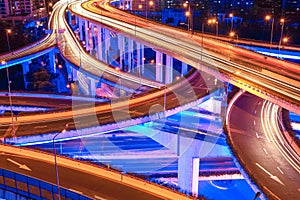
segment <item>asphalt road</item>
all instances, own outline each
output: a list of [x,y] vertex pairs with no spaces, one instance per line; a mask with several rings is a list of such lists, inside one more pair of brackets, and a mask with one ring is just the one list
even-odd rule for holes
[[[142,192],[127,185],[125,185],[100,177],[95,176],[90,174],[78,171],[73,170],[65,167],[59,166],[58,169],[60,186],[69,189],[78,191],[82,193],[87,196],[94,198],[98,196],[104,199],[115,200],[141,199],[146,200],[158,200],[163,198],[156,197],[155,195]],[[25,157],[16,156],[8,154],[1,152],[0,157],[0,168],[1,168],[20,173],[54,184],[56,184],[56,179],[55,168],[53,164],[49,163],[42,162],[32,159]],[[32,171],[28,171],[20,168],[16,165],[6,159],[11,159],[17,162],[22,164],[26,164]]]
[[275,145],[274,143],[267,139],[261,121],[261,116],[263,101],[265,100],[245,92],[240,98],[238,98],[231,110],[229,118],[229,139],[232,144],[237,157],[240,159],[241,163],[248,173],[264,192],[268,194],[270,199],[284,199],[288,200],[295,199],[300,199],[300,174],[290,165],[282,154]]

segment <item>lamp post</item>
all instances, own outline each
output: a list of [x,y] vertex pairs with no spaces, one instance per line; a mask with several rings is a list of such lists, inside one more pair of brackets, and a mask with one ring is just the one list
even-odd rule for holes
[[186,12],[185,13],[186,18],[187,16],[188,24],[188,34],[190,30],[191,32],[192,30],[192,21],[191,17],[192,17],[190,4],[189,3],[187,0],[183,5],[184,8],[188,8]]
[[188,26],[188,31],[187,29],[189,35],[190,27],[190,11],[186,11],[185,14],[186,18],[187,16]]
[[55,140],[57,136],[61,133],[67,132],[66,131],[67,126],[68,128],[68,124],[66,124],[66,128],[64,129],[60,132],[56,133],[57,134],[53,137],[52,141],[53,143],[54,159],[55,170],[56,176],[56,181],[58,196],[58,200],[61,200],[60,188],[59,179],[58,169],[57,160],[57,156],[56,149]]
[[216,24],[216,36],[218,36],[218,20],[214,18],[212,19],[208,19],[208,24]]
[[233,20],[234,16],[233,13],[230,13],[229,16],[231,19],[231,25],[230,32],[234,31],[233,30]]
[[9,34],[13,33],[12,32],[12,30],[10,29],[6,29],[6,35],[8,48],[8,52],[10,52],[11,51],[9,38]]
[[271,28],[270,39],[270,55],[271,53],[272,46],[273,36],[274,22],[274,18],[273,18],[269,15],[268,14],[265,18],[265,20],[269,21],[272,20]]
[[[281,43],[282,43],[282,49],[284,45],[285,44],[288,42],[289,38],[287,37],[283,37]],[[279,50],[280,52],[280,48],[281,46],[279,46]]]
[[282,44],[283,36],[283,32],[285,23],[285,19],[283,18],[280,19],[281,27],[281,31],[279,45],[279,50],[281,45]]
[[2,65],[6,65],[6,72],[8,84],[8,93],[10,108],[11,118],[12,124],[12,128],[11,133],[14,138],[15,136],[15,134],[14,119],[12,107],[11,89],[10,87],[11,81],[9,77],[9,72],[7,64],[7,62],[3,60],[2,62],[1,60],[1,63]]
[[231,40],[234,41],[234,37],[236,36],[236,43],[238,43],[238,34],[232,31],[229,33],[229,37],[233,39]]
[[[149,11],[154,4],[154,2],[153,1],[149,1],[149,7],[150,5],[149,9]],[[146,2],[146,20],[148,17],[148,5]]]

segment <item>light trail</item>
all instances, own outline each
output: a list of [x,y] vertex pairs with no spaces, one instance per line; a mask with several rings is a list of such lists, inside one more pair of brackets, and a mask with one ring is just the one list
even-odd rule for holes
[[[261,120],[264,131],[265,134],[269,141],[272,142],[277,149],[282,155],[299,174],[300,174],[300,158],[299,156],[287,141],[284,137],[279,125],[278,122],[280,120],[278,114],[280,111],[280,107],[270,102],[266,101],[264,101],[261,114]],[[277,119],[275,120],[269,120],[271,119]]]

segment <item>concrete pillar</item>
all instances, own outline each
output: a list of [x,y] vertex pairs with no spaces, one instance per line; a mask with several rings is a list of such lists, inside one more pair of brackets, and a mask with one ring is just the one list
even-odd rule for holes
[[192,187],[191,189],[193,196],[198,196],[199,181],[199,177],[200,163],[200,158],[195,157],[197,158],[192,158]]
[[84,24],[85,34],[85,41],[86,51],[89,51],[90,50],[89,45],[89,22],[87,21],[86,20]]
[[104,53],[105,57],[104,60],[106,60],[106,61],[109,65],[110,61],[109,56],[110,40],[110,31],[106,29],[104,29],[104,34],[105,50],[105,55]]
[[173,57],[172,57],[168,55],[166,55],[166,64],[165,71],[166,69],[165,76],[165,83],[168,84],[173,82]]
[[50,70],[52,73],[56,73],[56,68],[55,55],[54,51],[50,51],[52,52],[49,52],[49,56],[50,66]]
[[161,82],[163,82],[163,54],[160,52],[156,51],[156,81]]
[[188,71],[188,67],[186,63],[182,62],[181,75],[182,76],[186,75],[187,71]]
[[88,78],[89,84],[89,95],[91,96],[95,96],[96,92],[96,83],[95,79],[91,78]]
[[128,42],[128,70],[129,72],[132,71],[132,66],[133,52],[133,40],[129,39]]
[[78,27],[79,21],[79,17],[75,15],[75,22]]
[[92,43],[91,46],[92,44],[92,49],[95,49],[95,27],[93,23],[91,23],[91,29],[92,39],[91,37],[92,41],[91,39]]
[[102,30],[101,26],[97,26],[97,43],[96,41],[97,45],[97,56],[98,60],[103,61],[103,50],[102,35]]
[[66,66],[68,77],[68,82],[73,81],[72,70],[71,69],[72,67],[70,63],[66,62],[65,64]]
[[119,66],[121,70],[125,70],[123,69],[124,65],[123,67],[124,57],[124,36],[120,35],[118,35],[118,41],[119,57]]
[[77,81],[77,70],[75,68],[71,67],[70,70],[71,68],[71,72],[73,81]]
[[141,52],[141,56],[142,62],[141,60],[142,64],[141,69],[141,73],[144,74],[145,63],[145,59],[143,58],[145,58],[144,51],[144,46],[142,43],[140,46]]
[[111,37],[110,38],[110,45],[109,52],[110,62],[111,66],[115,67],[119,67],[119,63],[117,63],[119,55],[119,47],[117,34],[112,32],[113,36]]
[[72,23],[72,19],[71,12],[68,11],[67,13],[68,21],[69,25],[73,26]]
[[186,147],[184,151],[182,149],[184,145],[186,139],[182,137],[180,139],[180,146],[181,154],[178,159],[178,184],[180,188],[186,191],[198,192],[196,189],[198,183],[199,173],[199,155],[200,147],[202,146],[200,141],[196,140],[193,140],[189,146],[184,146]]
[[136,41],[136,46],[137,58],[136,56],[137,62],[137,67],[136,65],[137,69],[137,72],[140,77],[141,73],[142,62],[141,53],[141,44],[137,42]]
[[22,65],[23,73],[23,77],[25,89],[27,89],[27,82],[26,75],[29,71],[29,62],[23,62]]
[[80,41],[83,41],[84,37],[83,36],[83,23],[84,23],[82,19],[80,18],[78,18],[79,30],[79,35]]

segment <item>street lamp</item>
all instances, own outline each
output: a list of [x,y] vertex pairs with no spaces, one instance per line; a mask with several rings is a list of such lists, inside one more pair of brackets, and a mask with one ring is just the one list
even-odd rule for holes
[[9,72],[8,68],[7,63],[6,61],[1,61],[1,62],[2,65],[6,65],[6,72],[8,84],[8,93],[10,108],[11,115],[12,127],[11,133],[14,138],[15,136],[15,134],[14,119],[12,107],[11,89],[10,87],[11,81],[9,77]]
[[187,16],[188,24],[188,33],[190,30],[190,11],[186,11],[185,14],[186,18]]
[[274,22],[274,17],[273,19],[270,15],[266,15],[265,20],[269,21],[272,20],[271,30],[270,41],[270,52],[271,54],[272,44],[273,36]]
[[60,189],[59,178],[58,169],[57,160],[57,156],[55,142],[56,137],[61,133],[67,132],[66,131],[67,126],[68,128],[68,124],[66,124],[66,126],[61,132],[55,133],[57,134],[53,137],[52,141],[53,143],[54,159],[55,170],[56,176],[56,181],[58,196],[58,200],[62,199],[61,198]]
[[8,52],[10,52],[11,51],[9,38],[9,34],[13,33],[12,32],[12,30],[10,29],[6,29],[6,35],[8,48]]
[[281,45],[283,38],[282,39],[283,36],[283,32],[285,23],[285,19],[283,18],[280,19],[281,27],[281,32],[279,44],[279,50]]
[[[151,8],[154,4],[154,2],[153,1],[149,1],[149,7],[150,5],[149,10],[151,10]],[[148,5],[146,2],[146,20],[148,17]]]
[[236,36],[236,43],[238,43],[238,34],[232,31],[229,33],[229,37],[233,38],[232,39],[233,42],[234,40],[234,36]]
[[214,18],[212,19],[208,19],[208,24],[216,24],[216,36],[218,36],[218,20]]
[[233,29],[233,19],[234,17],[233,13],[230,13],[229,16],[231,19],[231,26],[230,30],[232,33]]
[[188,33],[190,30],[191,32],[193,28],[192,15],[191,7],[188,1],[186,1],[183,5],[184,8],[188,8],[186,12],[185,11],[185,15],[188,19]]

